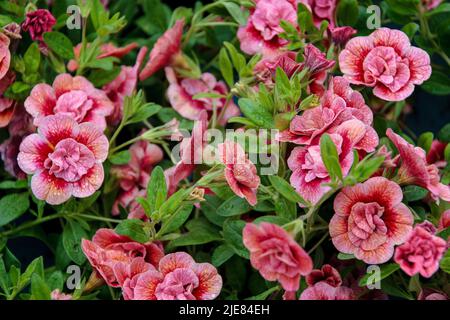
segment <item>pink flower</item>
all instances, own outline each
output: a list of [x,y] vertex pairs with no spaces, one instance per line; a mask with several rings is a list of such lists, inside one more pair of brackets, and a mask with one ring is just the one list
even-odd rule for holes
[[[3,95],[9,87],[15,80],[16,77],[14,71],[9,71],[3,76],[5,77],[0,77],[0,128],[5,127],[9,124],[14,113],[15,105],[14,100],[4,97]],[[1,68],[1,58],[0,60],[0,70]],[[1,32],[0,37],[1,39]],[[1,52],[1,47],[0,50]]]
[[347,287],[341,286],[336,287],[332,286],[325,282],[319,282],[304,290],[300,296],[299,300],[355,300],[354,293],[353,295],[353,290]]
[[107,118],[108,123],[113,125],[117,125],[121,121],[123,114],[123,104],[126,96],[131,96],[136,89],[138,78],[138,73],[147,52],[147,48],[143,47],[139,52],[134,66],[122,66],[121,71],[117,77],[111,82],[103,86],[103,90],[114,105],[114,110],[112,114]]
[[260,181],[255,165],[247,158],[245,152],[239,144],[228,141],[218,145],[218,151],[220,160],[225,166],[225,178],[232,191],[238,196],[247,200],[250,205],[254,206],[257,202],[257,198],[256,196]]
[[[123,277],[117,276],[121,270],[117,270],[116,265],[123,262],[126,265],[133,265],[133,261],[138,257],[140,257],[153,266],[157,266],[159,262],[164,255],[163,249],[160,244],[154,243],[147,243],[143,244],[136,242],[125,236],[116,234],[114,230],[103,228],[98,229],[91,241],[83,239],[81,245],[84,253],[92,266],[103,278],[109,286],[118,287],[124,283]],[[119,269],[123,269],[122,267],[119,266]]]
[[394,259],[396,263],[398,263],[403,271],[410,276],[412,276],[418,273],[424,277],[429,278],[439,269],[439,261],[443,256],[447,248],[447,244],[445,240],[432,234],[425,228],[421,226],[416,226],[413,230],[406,242],[402,245],[396,248]]
[[297,53],[292,51],[287,51],[289,52],[284,52],[278,55],[266,57],[257,63],[254,69],[254,73],[257,79],[265,84],[270,86],[274,84],[275,75],[278,67],[282,69],[286,74],[290,78],[298,71],[304,66],[302,64],[297,62],[296,59]]
[[329,227],[330,235],[335,246],[341,253],[354,254],[356,258],[370,264],[380,264],[389,260],[394,252],[394,245],[399,245],[405,241],[412,229],[413,217],[408,207],[401,202],[403,196],[401,189],[397,184],[382,177],[375,177],[351,187],[346,187],[335,197],[334,208],[335,213],[330,222]]
[[35,86],[32,90],[29,97],[25,101],[25,109],[33,116],[35,125],[39,126],[41,122],[47,115],[60,114],[69,116],[79,123],[86,122],[94,123],[96,127],[103,131],[106,127],[106,122],[105,117],[111,114],[114,110],[114,106],[103,91],[97,89],[85,78],[81,76],[77,76],[73,77],[69,74],[60,74],[55,79],[52,86],[42,83]]
[[427,154],[426,156],[426,160],[428,164],[434,164],[439,168],[445,168],[447,164],[444,153],[446,147],[447,147],[448,143],[445,143],[438,140],[433,140],[430,149]]
[[183,33],[184,20],[177,20],[173,27],[169,29],[158,39],[150,53],[149,59],[147,63],[139,75],[139,79],[143,81],[148,78],[156,72],[174,63],[177,58],[181,53],[181,41]]
[[337,0],[299,0],[299,2],[304,4],[309,7],[313,15],[314,23],[318,28],[323,20],[327,20],[333,28],[335,24],[335,12],[337,4]]
[[28,12],[25,20],[22,24],[22,29],[25,31],[30,33],[32,40],[36,40],[43,41],[43,34],[52,30],[53,26],[56,24],[56,20],[52,14],[48,10],[44,9],[37,9],[36,11]]
[[[297,147],[293,149],[287,161],[289,168],[293,171],[290,179],[290,183],[304,199],[314,204],[318,202],[324,194],[332,188],[323,184],[331,182],[331,179],[321,157],[320,149],[320,145],[316,144],[311,146],[301,147]],[[353,163],[353,146],[348,134],[343,132],[342,134],[330,134],[330,136],[336,146],[338,152],[342,173],[345,177],[348,173]]]
[[243,243],[250,252],[250,260],[253,267],[258,270],[263,278],[269,281],[279,281],[285,291],[297,291],[299,288],[301,275],[308,275],[312,270],[313,265],[310,257],[284,229],[276,225],[269,223],[263,222],[258,225],[247,223],[243,230]]
[[80,198],[88,197],[101,187],[104,177],[104,173],[102,164],[107,158],[109,144],[105,135],[92,123],[77,124],[72,118],[64,115],[54,115],[42,119],[37,133],[27,136],[20,145],[20,151],[18,155],[18,165],[25,173],[33,175],[31,182],[31,189],[37,198],[53,205],[61,204],[66,201],[72,196]]
[[[138,47],[138,43],[134,42],[122,47],[117,47],[111,43],[107,43],[100,46],[100,53],[97,57],[97,59],[101,59],[109,57],[121,58],[123,57],[133,50]],[[75,59],[70,60],[67,65],[67,69],[71,72],[77,71],[78,67],[78,60],[80,56],[82,45],[80,42],[78,45],[74,47],[74,53]],[[86,46],[88,47],[91,45],[89,44]]]
[[146,261],[143,257],[137,257],[132,259],[131,263],[118,262],[114,266],[113,270],[120,287],[122,288],[122,294],[125,300],[134,300],[134,290],[136,286],[137,281],[141,274],[146,272],[150,270],[156,270],[154,266]]
[[322,52],[312,44],[307,44],[304,49],[304,55],[305,59],[304,64],[312,74],[319,73],[328,69],[332,68],[335,64],[335,60],[328,60],[323,52]]
[[422,4],[424,5],[427,10],[431,10],[438,6],[442,1],[443,0],[421,0]]
[[9,69],[11,59],[11,55],[9,49],[10,39],[4,34],[0,32],[0,81],[6,75]]
[[21,33],[21,29],[20,25],[15,22],[12,22],[3,27],[4,34],[5,33],[9,38],[14,39],[20,39],[22,38]]
[[134,290],[134,300],[213,300],[219,295],[222,287],[222,279],[215,267],[208,263],[196,263],[191,256],[183,252],[176,252],[165,256],[160,260],[158,270],[150,270],[141,274],[138,278]]
[[338,271],[329,264],[324,264],[321,269],[316,269],[312,270],[310,274],[306,276],[306,282],[310,287],[315,285],[315,284],[320,282],[324,282],[333,287],[338,287],[342,285],[342,280],[340,275]]
[[351,27],[347,26],[342,26],[344,27],[329,27],[327,31],[333,43],[334,43],[339,46],[344,46],[350,39],[353,35],[357,33],[357,30],[356,30]]
[[351,139],[356,149],[368,152],[374,151],[379,142],[378,136],[372,127],[373,115],[369,107],[365,104],[364,99],[359,92],[352,90],[347,80],[341,77],[334,77],[330,83],[329,87],[322,97],[320,106],[304,111],[301,116],[295,116],[291,122],[288,130],[282,131],[278,137],[279,141],[292,142],[298,144],[306,145],[317,144],[323,133],[332,133],[346,131]]
[[400,136],[394,133],[392,129],[388,129],[386,134],[394,144],[398,150],[401,160],[401,165],[398,171],[399,181],[403,184],[414,184],[427,189],[431,192],[433,198],[438,199],[440,198],[446,201],[450,201],[450,186],[440,183],[439,170],[435,164],[427,164],[425,151],[419,147],[415,147],[409,143]]
[[413,93],[414,89],[414,85],[419,85],[429,78],[431,74],[430,58],[428,54],[422,49],[412,46],[406,34],[398,30],[393,30],[386,28],[380,28],[367,37],[357,37],[350,40],[342,51],[339,56],[339,64],[344,77],[353,84],[363,85],[375,88],[373,92],[375,96],[388,101],[400,101],[405,99]]
[[281,20],[285,20],[297,27],[297,7],[296,2],[285,0],[260,0],[256,2],[256,7],[252,9],[246,25],[239,28],[237,35],[240,42],[240,46],[242,51],[250,55],[260,53],[266,56],[275,55],[278,51],[283,47],[289,42],[278,35],[284,32],[280,25]]
[[221,120],[220,124],[225,125],[228,119],[234,116],[238,116],[240,112],[238,108],[231,100],[227,103],[226,97],[220,98],[207,98],[193,99],[194,96],[201,93],[212,93],[219,94],[224,96],[228,94],[228,89],[223,81],[217,81],[213,74],[207,73],[203,73],[199,79],[189,78],[178,79],[173,68],[167,67],[165,70],[169,85],[167,92],[168,99],[174,109],[185,118],[192,120],[198,120],[200,116],[200,111],[205,110],[211,115],[215,106],[219,113],[223,108],[227,108]]
[[421,290],[417,299],[418,300],[448,300],[448,296],[443,292],[427,288]]
[[450,227],[450,209],[442,213],[441,217],[439,221],[438,230],[440,231],[444,230],[449,227]]
[[72,300],[72,295],[70,294],[66,294],[59,291],[61,290],[57,289],[56,289],[51,292],[51,300]]

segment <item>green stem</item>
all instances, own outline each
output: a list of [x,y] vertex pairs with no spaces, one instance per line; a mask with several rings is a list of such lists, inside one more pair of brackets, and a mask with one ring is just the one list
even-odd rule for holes
[[120,223],[122,220],[110,218],[105,217],[101,216],[96,216],[92,215],[84,214],[77,213],[76,216],[81,217],[87,219],[89,219],[99,221],[115,223]]
[[25,223],[16,228],[0,233],[0,237],[6,237],[10,236],[19,232],[35,226],[51,220],[57,219],[63,217],[64,217],[65,213],[59,213],[51,215]]
[[328,235],[328,232],[326,232],[322,237],[308,252],[309,255],[316,250],[325,239],[327,239]]

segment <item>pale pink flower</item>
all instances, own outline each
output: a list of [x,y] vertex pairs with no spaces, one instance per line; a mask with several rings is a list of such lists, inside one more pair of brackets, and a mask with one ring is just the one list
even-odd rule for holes
[[131,96],[136,89],[138,78],[138,74],[144,59],[147,52],[147,48],[143,47],[139,52],[134,66],[122,66],[121,71],[117,77],[111,82],[103,86],[103,90],[114,105],[114,110],[112,114],[107,118],[108,123],[112,125],[117,125],[121,121],[123,114],[123,104],[126,96]]
[[61,290],[58,289],[56,289],[51,292],[51,300],[72,300],[72,298],[73,298],[71,294],[66,294],[59,291]]
[[448,247],[446,241],[430,232],[425,228],[419,225],[413,229],[413,230],[409,237],[403,245],[397,247],[395,252],[394,259],[396,263],[398,263],[403,271],[410,276],[412,276],[418,273],[424,277],[429,278],[439,269],[439,262]]
[[38,9],[27,13],[25,21],[22,24],[22,28],[25,32],[29,32],[32,40],[36,40],[43,41],[43,34],[52,30],[53,26],[56,24],[56,20],[54,16],[48,10],[44,9]]
[[250,55],[260,53],[267,57],[276,54],[289,42],[279,36],[284,31],[280,25],[281,19],[286,21],[297,27],[297,7],[296,2],[285,0],[260,0],[256,2],[256,7],[252,9],[246,25],[239,28],[237,35],[240,42],[240,46],[242,51]]
[[349,26],[337,27],[332,27],[330,26],[327,30],[328,34],[331,39],[333,43],[339,46],[343,46],[350,40],[353,35],[357,33],[357,30],[356,30]]
[[318,282],[312,286],[305,289],[300,296],[299,300],[356,300],[352,289],[342,286],[334,287],[325,282]]
[[247,223],[243,230],[243,243],[250,252],[250,260],[253,267],[258,270],[263,278],[269,281],[279,281],[285,291],[297,291],[299,288],[301,275],[306,276],[312,271],[313,263],[310,257],[284,229],[276,225],[269,223],[263,222],[258,225],[251,223]]
[[414,184],[424,188],[430,191],[433,198],[438,199],[440,198],[446,201],[450,201],[450,186],[440,183],[439,170],[435,164],[427,164],[425,151],[422,148],[413,146],[400,136],[394,133],[392,129],[388,129],[386,134],[396,147],[400,155],[401,163],[400,167],[398,171],[399,180],[401,184]]
[[[100,53],[97,57],[97,59],[101,59],[109,57],[121,58],[123,57],[133,50],[138,47],[138,43],[134,42],[122,47],[117,47],[112,43],[107,43],[100,46]],[[79,59],[81,53],[82,45],[80,42],[78,45],[74,47],[74,53],[75,59],[71,59],[67,65],[67,69],[71,72],[75,72],[78,68],[78,64],[77,60]],[[88,47],[90,46],[90,42],[87,46]]]
[[418,296],[417,300],[449,300],[447,295],[443,292],[438,291],[433,289],[425,288],[421,290]]
[[[126,265],[132,265],[132,262],[138,257],[143,258],[145,262],[153,266],[157,266],[164,254],[162,246],[158,243],[151,242],[143,244],[133,241],[128,236],[118,235],[113,229],[99,228],[91,241],[83,239],[81,245],[83,251],[92,266],[103,278],[109,286],[116,287],[123,285],[124,279],[120,271],[124,271],[122,267],[125,267],[125,272],[127,269]],[[119,270],[115,270],[117,263],[122,263],[126,266],[119,266]]]
[[[15,80],[16,77],[14,71],[9,71],[3,76],[5,77],[0,77],[0,128],[5,127],[9,124],[14,113],[15,108],[15,104],[14,100],[4,97],[4,94],[9,87]],[[1,58],[0,60],[0,69],[1,67]],[[1,32],[0,35],[1,38]],[[1,47],[0,50],[1,52]]]
[[400,101],[405,99],[413,93],[414,89],[414,85],[420,85],[431,76],[430,56],[425,51],[419,48],[412,46],[406,34],[401,31],[387,28],[380,28],[367,37],[357,37],[352,39],[346,44],[345,49],[339,54],[339,65],[344,77],[353,84],[363,85],[374,88],[373,92],[375,96],[388,101]]
[[90,122],[94,124],[101,130],[106,129],[106,122],[105,117],[110,115],[114,111],[114,106],[104,92],[95,88],[87,79],[81,76],[77,76],[73,77],[69,74],[60,74],[55,79],[52,86],[42,83],[35,86],[32,90],[29,97],[25,101],[25,109],[33,116],[35,125],[39,126],[41,122],[47,115],[60,114],[69,116],[79,123],[86,122]]
[[3,32],[11,39],[20,39],[22,38],[21,33],[21,28],[19,24],[15,22],[12,22],[3,27]]
[[0,32],[0,81],[6,75],[9,69],[11,58],[11,54],[9,50],[10,39],[4,34]]
[[177,20],[173,27],[169,29],[158,39],[150,53],[149,59],[147,63],[139,75],[139,79],[143,81],[161,69],[166,67],[174,63],[177,58],[181,53],[181,41],[183,33],[184,20]]
[[329,264],[324,264],[321,269],[316,269],[312,270],[310,274],[306,276],[306,282],[310,287],[315,285],[315,284],[320,282],[324,282],[333,287],[338,287],[342,285],[342,280],[340,275],[338,271]]
[[169,82],[169,86],[167,92],[168,99],[174,109],[185,118],[191,120],[198,120],[200,116],[200,111],[206,110],[211,117],[214,106],[219,114],[223,108],[226,108],[224,115],[220,121],[220,125],[225,125],[228,119],[240,114],[239,110],[232,100],[228,101],[225,97],[219,98],[206,98],[192,99],[196,94],[207,93],[218,94],[226,96],[229,90],[223,81],[217,81],[215,77],[210,73],[203,73],[199,79],[189,78],[178,78],[175,72],[171,67],[165,68],[166,76]]
[[215,267],[208,263],[196,263],[190,255],[184,252],[176,252],[165,256],[160,260],[158,270],[150,270],[141,274],[138,278],[134,290],[134,300],[213,300],[219,295],[222,287],[222,279]]
[[351,139],[352,143],[356,149],[368,152],[374,151],[379,142],[378,136],[376,132],[372,127],[373,117],[372,111],[365,103],[364,99],[360,93],[351,89],[348,81],[341,77],[334,77],[331,81],[328,89],[321,98],[321,105],[311,109],[305,110],[302,115],[293,118],[288,129],[280,133],[278,137],[279,141],[291,142],[303,145],[317,144],[323,133],[333,133],[346,131]]
[[445,168],[447,164],[444,153],[446,147],[447,147],[448,143],[445,143],[438,140],[433,140],[429,150],[426,156],[426,160],[428,164],[433,164],[437,166],[439,168]]
[[109,144],[107,138],[93,123],[78,124],[70,117],[63,115],[54,115],[43,118],[37,132],[28,136],[21,143],[18,158],[19,167],[27,174],[32,174],[31,189],[37,198],[53,205],[60,204],[66,201],[72,196],[80,198],[88,197],[101,187],[104,177],[104,173],[102,163],[107,159]]
[[260,180],[255,166],[247,157],[244,151],[240,145],[234,142],[227,141],[218,145],[218,151],[219,161],[225,165],[225,178],[232,191],[238,196],[247,200],[250,205],[254,206],[257,202],[257,190],[260,184]]
[[449,227],[450,227],[450,209],[445,211],[441,214],[441,216],[439,221],[438,230],[440,231],[444,230]]
[[354,254],[356,258],[370,264],[380,264],[389,260],[394,252],[394,246],[405,242],[412,229],[413,216],[407,206],[401,202],[403,195],[400,187],[395,183],[383,177],[374,177],[365,182],[349,187],[344,187],[334,200],[334,209],[335,213],[330,222],[329,227],[330,235],[335,246],[341,253]]
[[[297,147],[293,149],[287,161],[289,169],[293,170],[290,179],[290,183],[304,199],[314,204],[318,202],[325,193],[332,188],[323,184],[331,183],[331,179],[322,159],[319,144],[302,147]],[[339,160],[343,176],[347,175],[352,165],[354,159],[352,150],[353,145],[347,133],[343,132],[340,134],[329,134],[336,147],[339,156]]]
[[442,1],[443,0],[421,0],[422,4],[424,5],[427,10],[431,10],[438,6]]
[[316,26],[319,27],[322,21],[323,20],[327,20],[332,27],[335,26],[335,13],[337,5],[338,0],[299,0],[299,2],[304,4],[309,7],[313,15],[313,19]]
[[146,261],[143,257],[137,257],[132,259],[131,263],[127,263],[121,262],[116,263],[113,268],[114,274],[117,280],[119,285],[122,289],[122,294],[125,300],[134,300],[134,291],[138,279],[141,274],[146,272],[150,270],[156,270],[154,266]]

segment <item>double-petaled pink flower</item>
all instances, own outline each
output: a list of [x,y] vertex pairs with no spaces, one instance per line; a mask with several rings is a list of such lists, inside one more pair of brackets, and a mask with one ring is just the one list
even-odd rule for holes
[[[14,71],[9,71],[1,78],[0,76],[0,128],[6,127],[10,122],[13,116],[14,112],[14,107],[15,103],[14,100],[5,97],[4,94],[9,87],[14,81],[16,77]],[[0,35],[1,38],[1,32]],[[0,63],[1,64],[1,60]]]
[[[163,249],[161,245],[156,243],[139,243],[132,240],[126,236],[118,235],[114,230],[103,228],[96,231],[92,241],[83,239],[81,245],[83,251],[92,266],[101,276],[109,286],[116,287],[122,286],[124,282],[123,273],[123,268],[127,269],[126,265],[131,265],[134,260],[139,257],[143,259],[145,263],[147,263],[153,266],[157,266],[159,262],[164,255]],[[115,268],[118,263],[122,263],[126,266],[119,266],[120,271]],[[119,277],[116,276],[120,273]]]
[[338,0],[299,0],[299,2],[305,4],[311,10],[313,17],[314,23],[318,28],[323,20],[327,20],[331,26],[335,26],[335,13],[337,5]]
[[354,254],[356,258],[370,264],[380,264],[389,260],[394,252],[394,246],[401,244],[406,240],[412,229],[413,217],[407,206],[401,202],[403,195],[401,189],[397,184],[382,177],[375,177],[351,187],[344,187],[334,200],[334,209],[335,213],[330,222],[329,227],[330,235],[335,246],[341,253]]
[[11,58],[11,54],[9,50],[10,39],[4,34],[0,32],[0,80],[5,77],[9,69]]
[[27,136],[20,145],[20,151],[18,155],[18,165],[25,173],[33,175],[31,181],[31,189],[37,198],[53,205],[61,204],[66,201],[72,196],[80,198],[88,197],[101,187],[104,177],[104,173],[102,163],[107,159],[109,144],[107,138],[93,123],[85,123],[79,124],[69,116],[63,115],[52,115],[41,120],[38,128],[38,132]]
[[405,99],[413,93],[414,89],[414,85],[419,85],[429,78],[431,74],[430,57],[425,51],[419,48],[412,46],[406,34],[401,31],[387,28],[380,28],[367,37],[357,37],[350,40],[342,51],[339,56],[339,64],[344,77],[354,84],[369,86],[374,88],[373,92],[375,96],[388,101],[400,101]]
[[134,286],[133,295],[133,300],[213,300],[219,295],[222,287],[222,279],[215,267],[208,263],[196,263],[189,254],[182,252],[176,252],[165,256],[159,262],[157,269],[153,268],[139,275]]
[[260,184],[260,180],[255,166],[247,157],[242,147],[238,144],[233,142],[228,141],[218,145],[218,151],[219,159],[225,166],[225,178],[232,191],[238,196],[247,200],[250,205],[256,205],[257,201],[257,190]]
[[56,24],[56,20],[54,16],[48,10],[44,9],[38,9],[27,13],[25,20],[22,24],[22,29],[25,31],[30,33],[32,40],[36,40],[43,41],[43,34],[52,30],[53,26]]
[[279,36],[284,31],[280,24],[282,20],[286,21],[297,27],[297,6],[296,1],[284,0],[257,0],[256,7],[252,9],[246,25],[239,28],[237,35],[240,42],[241,50],[246,53],[252,55],[260,53],[266,56],[277,54],[277,52],[289,42]]
[[355,298],[354,294],[352,289],[344,286],[335,287],[325,282],[318,282],[312,286],[305,289],[300,296],[299,300],[354,300]]
[[253,267],[258,270],[263,278],[269,281],[278,281],[286,291],[297,291],[299,288],[301,275],[306,276],[312,271],[313,263],[310,257],[284,229],[276,225],[269,223],[263,222],[258,225],[249,222],[243,229],[243,242],[250,253],[250,260]]
[[335,268],[328,264],[324,264],[321,269],[315,269],[311,271],[311,273],[306,276],[306,282],[310,287],[320,282],[325,282],[329,285],[333,287],[338,287],[342,285],[342,281],[341,277],[339,273]]
[[184,20],[177,20],[173,27],[169,29],[158,39],[150,53],[149,59],[145,66],[139,75],[139,79],[143,81],[148,78],[161,69],[166,67],[172,65],[181,54],[181,41],[183,33]]
[[412,276],[418,273],[424,277],[429,278],[439,269],[439,262],[443,256],[447,248],[447,244],[445,240],[437,236],[427,228],[421,225],[417,225],[413,230],[406,242],[402,245],[396,248],[394,259],[396,263],[398,263],[403,271],[410,276]]
[[51,292],[51,300],[72,300],[73,298],[74,297],[70,294],[67,294],[63,293],[58,289],[56,289]]
[[297,144],[306,145],[317,144],[323,133],[333,133],[346,131],[352,143],[356,149],[368,152],[374,151],[379,142],[378,135],[372,127],[373,117],[372,111],[365,103],[364,99],[360,93],[352,89],[347,80],[341,77],[334,77],[330,83],[329,87],[322,97],[320,106],[304,111],[302,115],[294,117],[288,129],[280,133],[278,137],[279,141],[292,142]]
[[[309,146],[301,147],[297,147],[293,149],[287,161],[289,169],[293,170],[290,179],[290,183],[304,199],[312,203],[317,203],[325,193],[332,188],[324,184],[330,183],[331,179],[322,158],[319,144],[315,144]],[[344,132],[329,134],[336,147],[343,176],[347,175],[352,165],[354,159],[353,152],[353,144],[348,133]]]
[[69,116],[78,123],[89,122],[93,123],[98,129],[103,130],[107,127],[105,117],[110,115],[114,111],[114,106],[104,92],[95,88],[87,79],[81,76],[77,76],[73,77],[69,74],[61,74],[56,77],[52,86],[42,83],[35,86],[32,90],[29,97],[25,101],[25,109],[33,116],[35,125],[39,126],[45,117],[49,115],[58,114]]
[[341,27],[329,27],[327,30],[328,35],[331,39],[334,44],[339,46],[343,46],[350,40],[353,35],[357,33],[357,30],[356,30],[349,26],[345,26]]
[[[199,79],[191,78],[178,78],[173,68],[167,67],[165,70],[169,85],[167,92],[168,99],[174,109],[185,118],[191,120],[199,120],[200,115],[203,110],[207,111],[208,115],[212,115],[214,108],[219,112],[225,107],[224,116],[220,119],[220,125],[225,125],[228,119],[234,116],[238,116],[240,112],[238,108],[231,99],[229,102],[225,97],[228,93],[228,89],[223,81],[217,81],[214,75],[210,73],[203,73]],[[224,97],[216,98],[205,97],[194,99],[194,96],[203,93],[208,93],[221,95]]]
[[401,164],[397,174],[398,174],[400,184],[414,184],[429,190],[434,199],[442,199],[446,201],[450,201],[450,186],[440,183],[439,168],[434,164],[428,164],[426,158],[426,153],[422,148],[413,146],[400,136],[394,133],[392,129],[388,129],[386,134],[397,148],[400,155]]

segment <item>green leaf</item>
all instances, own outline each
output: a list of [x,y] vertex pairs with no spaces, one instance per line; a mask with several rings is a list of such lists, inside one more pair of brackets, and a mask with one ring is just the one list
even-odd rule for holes
[[350,26],[354,26],[358,20],[359,16],[358,0],[340,0],[338,5],[337,8],[337,17],[340,25]]
[[169,216],[173,214],[177,211],[181,204],[187,197],[191,192],[193,188],[188,188],[186,189],[181,189],[176,192],[172,195],[163,203],[159,209],[160,213],[162,217]]
[[272,114],[263,108],[258,103],[247,98],[240,98],[238,103],[243,114],[253,122],[259,126],[266,129],[271,129],[275,127],[274,120]]
[[[391,264],[386,264],[379,266],[380,268],[380,278],[376,280],[380,281],[386,278],[390,275],[401,268],[400,267],[399,265],[395,263],[389,263]],[[373,276],[373,273],[367,273],[360,279],[359,284],[360,287],[366,286],[368,281],[369,281],[369,278]]]
[[107,70],[101,69],[95,70],[90,73],[88,77],[89,80],[95,87],[100,88],[116,79],[119,74],[120,74],[121,70],[121,68],[117,66],[116,66],[111,70]]
[[25,287],[30,281],[32,277],[32,275],[37,273],[38,275],[40,274],[36,271],[43,266],[43,258],[41,257],[37,257],[39,258],[34,259],[27,267],[23,274],[20,276],[20,280],[18,284],[18,286],[20,289]]
[[266,222],[274,224],[281,226],[288,223],[293,220],[290,220],[283,216],[279,216],[265,215],[267,216],[263,216],[256,218],[257,219],[253,220],[253,223],[258,224],[262,222]]
[[193,204],[188,204],[181,207],[173,214],[167,218],[163,220],[162,225],[159,231],[158,230],[158,235],[163,235],[174,231],[180,228],[187,220],[191,214],[193,208]]
[[438,139],[443,142],[447,142],[450,143],[450,123],[448,124],[447,124],[439,131],[438,135]]
[[234,249],[230,246],[226,244],[223,244],[219,246],[214,249],[211,260],[213,265],[216,267],[220,266],[228,260],[235,254]]
[[233,216],[240,215],[247,212],[251,210],[251,207],[246,200],[237,196],[233,196],[233,197],[228,199],[220,205],[217,209],[217,214],[221,216],[228,217]]
[[448,75],[442,72],[437,70],[433,70],[431,77],[427,81],[423,83],[422,88],[426,91],[434,95],[446,95],[450,94],[450,79]]
[[122,165],[126,164],[131,161],[131,155],[129,151],[130,150],[125,150],[116,153],[112,155],[109,159],[110,162],[115,165]]
[[411,300],[415,300],[410,293],[401,288],[398,284],[398,282],[391,278],[388,278],[381,281],[381,290],[385,293],[391,296],[399,297],[405,299]]
[[264,300],[268,298],[273,292],[280,290],[280,288],[279,286],[275,286],[255,296],[250,297],[245,299],[246,300]]
[[418,32],[420,27],[419,26],[417,23],[412,22],[403,26],[402,30],[408,37],[411,41],[413,41],[412,40],[417,32]]
[[70,39],[62,33],[54,31],[56,32],[47,32],[43,34],[44,41],[48,46],[51,50],[61,57],[68,60],[74,58],[74,54],[73,47],[74,47]]
[[382,164],[384,161],[384,157],[373,157],[368,156],[358,163],[354,169],[352,169],[352,177],[356,179],[356,182],[361,182],[365,181],[375,173]]
[[243,15],[243,11],[239,5],[235,3],[231,2],[224,2],[223,4],[229,13],[233,18],[235,21],[241,25],[245,25],[247,22],[247,20],[244,14]]
[[313,18],[312,14],[309,8],[304,5],[303,3],[299,3],[298,6],[298,23],[299,27],[302,32],[307,32],[315,29]]
[[23,58],[25,63],[26,71],[28,74],[37,72],[39,68],[41,58],[38,44],[34,41],[29,47],[25,53]]
[[432,132],[425,132],[420,135],[418,139],[418,146],[425,150],[427,152],[429,151],[434,138],[434,136]]
[[236,254],[244,258],[249,259],[249,253],[247,249],[243,243],[242,232],[247,222],[240,220],[226,220],[223,226],[223,235],[225,240],[233,249]]
[[339,160],[339,156],[335,145],[331,138],[328,134],[323,134],[320,140],[320,145],[321,157],[324,164],[330,176],[333,181],[342,180],[343,178],[342,172]]
[[42,278],[37,274],[33,274],[31,280],[31,291],[32,299],[35,300],[50,300],[51,298],[51,293],[50,289]]
[[297,216],[297,204],[294,202],[290,201],[285,198],[281,198],[276,201],[275,202],[275,211],[277,215],[277,216],[282,217],[290,221],[294,220]]
[[119,59],[115,57],[104,57],[106,58],[97,59],[99,58],[89,61],[86,65],[86,67],[93,69],[98,69],[111,72],[114,68],[114,63],[119,62]]
[[296,203],[300,203],[306,206],[308,206],[309,205],[307,201],[302,198],[297,192],[287,181],[280,177],[275,175],[271,175],[273,176],[268,176],[270,182],[275,189],[284,197],[288,200]]
[[162,108],[161,106],[153,103],[147,103],[140,107],[127,122],[129,124],[141,122],[145,120],[158,113]]
[[412,185],[410,185],[405,187],[403,191],[404,201],[407,202],[417,201],[422,199],[428,194],[428,190],[425,189],[418,186]]
[[0,189],[27,189],[28,187],[28,182],[25,180],[17,180],[13,181],[4,181],[0,182]]
[[159,209],[166,199],[168,190],[167,189],[166,182],[163,169],[159,165],[153,169],[147,189],[147,199],[150,205],[151,212]]
[[234,79],[233,72],[232,64],[225,48],[220,49],[219,58],[219,68],[222,74],[222,75],[229,87],[233,87],[234,83]]
[[82,239],[87,239],[88,237],[86,231],[82,228],[80,224],[74,221],[69,220],[64,227],[62,237],[62,241],[64,249],[69,258],[76,263],[80,265],[85,262],[86,258],[81,248],[81,243]]
[[11,194],[7,195],[0,199],[0,226],[3,226],[16,219],[26,212],[28,209],[30,204],[29,201],[28,193],[23,193],[19,194]]
[[450,274],[450,250],[447,250],[445,256],[441,259],[440,264],[440,269],[447,273]]
[[338,253],[338,256],[337,256],[339,260],[348,260],[355,259],[355,256],[352,254],[350,254]]
[[199,245],[208,243],[213,241],[217,241],[222,239],[217,229],[211,225],[204,219],[196,219],[194,220],[190,220],[186,225],[189,231],[189,232],[182,235],[176,239],[170,242],[170,247],[174,247],[192,245]]
[[245,68],[246,64],[246,60],[244,56],[245,55],[240,54],[237,50],[232,44],[228,42],[223,42],[224,46],[226,47],[231,58],[231,60],[235,69],[241,74]]
[[118,234],[122,235],[127,236],[133,240],[138,241],[136,242],[144,243],[148,242],[150,238],[148,233],[144,229],[144,221],[137,219],[128,219],[124,220],[116,226],[115,230]]

